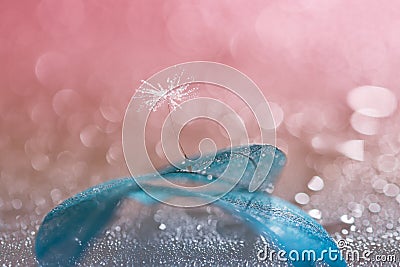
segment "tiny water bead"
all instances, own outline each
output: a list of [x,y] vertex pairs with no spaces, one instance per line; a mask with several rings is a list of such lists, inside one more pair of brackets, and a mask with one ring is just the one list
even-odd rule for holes
[[55,188],[56,189],[51,190],[50,195],[53,202],[53,203],[58,204],[59,204],[59,203],[62,199],[62,193],[59,189]]
[[322,180],[319,176],[315,176],[309,181],[308,186],[309,189],[315,191],[319,191],[323,189],[324,187],[324,183],[323,178]]
[[371,203],[368,208],[369,208],[370,211],[374,213],[379,213],[381,209],[380,205],[377,203]]
[[347,97],[347,101],[351,108],[355,111],[363,115],[370,117],[376,117],[378,118],[390,116],[397,108],[397,101],[396,97],[393,92],[387,89],[382,87],[372,86],[362,86],[354,89],[348,93]]
[[395,184],[386,184],[383,188],[383,193],[387,196],[392,197],[396,197],[400,192],[400,188]]
[[164,224],[162,222],[159,226],[160,231],[161,230],[164,230],[168,227]]
[[318,220],[320,220],[322,218],[322,214],[320,210],[316,209],[312,209],[308,212],[310,216]]
[[72,74],[71,64],[70,57],[60,52],[54,51],[48,51],[38,57],[35,68],[35,73],[38,80],[43,86],[45,88],[51,92],[58,90],[64,89],[66,87],[70,86],[73,79]]
[[379,170],[383,171],[384,172],[392,172],[397,170],[399,166],[399,161],[395,155],[387,154],[383,154],[378,157],[377,162]]
[[377,134],[380,128],[380,123],[378,119],[373,117],[369,117],[357,111],[356,110],[351,117],[350,122],[354,130],[362,134],[367,135],[373,135]]
[[383,188],[388,184],[386,180],[384,179],[376,179],[376,180],[372,182],[372,187],[378,192],[383,192]]
[[101,144],[102,134],[98,126],[94,125],[88,125],[81,131],[80,135],[80,139],[83,145],[89,148],[98,146]]
[[295,201],[300,204],[305,205],[309,203],[310,199],[310,197],[305,193],[297,193],[295,196]]
[[11,203],[13,208],[16,210],[17,210],[21,209],[22,205],[22,201],[19,199],[13,199]]
[[353,224],[355,220],[354,217],[346,215],[342,215],[340,218],[342,222],[347,223],[345,224],[349,224],[353,226],[352,224]]
[[50,160],[48,156],[44,154],[37,154],[33,156],[31,160],[32,167],[37,171],[41,171],[45,170],[48,166],[50,162]]
[[363,140],[349,140],[339,144],[336,146],[336,150],[344,155],[349,158],[352,159],[359,161],[364,161],[365,147],[365,141]]
[[58,116],[68,116],[72,114],[70,113],[76,112],[76,110],[83,106],[79,93],[74,90],[70,89],[65,89],[58,91],[54,96],[52,101],[52,105],[55,112]]

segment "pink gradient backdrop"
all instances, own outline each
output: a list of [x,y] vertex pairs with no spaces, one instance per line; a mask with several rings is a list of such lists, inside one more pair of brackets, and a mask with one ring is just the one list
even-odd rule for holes
[[[167,66],[190,60],[212,60],[232,65],[250,76],[267,94],[293,98],[317,98],[338,99],[353,87],[366,84],[380,85],[399,92],[400,40],[400,3],[396,1],[340,1],[251,1],[189,1],[65,1],[0,1],[1,106],[2,112],[10,106],[23,105],[26,98],[52,96],[59,90],[68,88],[77,91],[82,97],[83,105],[88,106],[101,102],[106,93],[108,101],[116,101],[117,108],[122,108],[142,79]],[[80,103],[76,102],[76,107],[82,108]]]

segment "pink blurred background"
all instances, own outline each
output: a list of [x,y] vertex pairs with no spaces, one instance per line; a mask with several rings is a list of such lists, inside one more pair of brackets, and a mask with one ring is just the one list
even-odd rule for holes
[[[87,108],[104,100],[105,91],[110,102],[116,101],[116,108],[123,108],[141,79],[170,65],[193,60],[210,60],[232,65],[250,76],[264,91],[266,96],[275,95],[291,98],[342,99],[345,92],[356,86],[370,84],[386,87],[398,92],[399,76],[400,4],[396,1],[360,1],[254,1],[250,4],[244,1],[118,1],[114,3],[107,1],[50,1],[1,1],[0,13],[2,112],[12,106],[23,105],[27,98],[51,97],[62,89],[70,89],[79,95]],[[76,102],[75,107],[82,106]]]
[[[277,103],[281,123],[284,110],[292,114],[297,107],[306,107],[310,102],[318,103],[305,113],[309,130],[314,130],[310,124],[316,111],[321,108],[328,113],[328,124],[338,132],[347,130],[347,117],[340,122],[342,114],[350,115],[345,100],[348,91],[360,85],[374,85],[386,87],[399,96],[400,76],[398,72],[400,65],[400,2],[393,1],[345,1],[254,1],[250,4],[246,1],[100,1],[61,0],[57,1],[43,0],[39,1],[1,1],[0,6],[0,118],[1,176],[5,186],[0,189],[2,196],[24,193],[27,188],[41,186],[51,191],[55,184],[66,183],[64,190],[67,195],[89,185],[120,175],[128,175],[121,150],[121,124],[127,104],[142,80],[168,66],[191,60],[209,60],[228,64],[243,72],[256,82],[268,100]],[[304,158],[304,148],[295,140],[288,158]],[[291,140],[285,135],[286,129],[278,129],[278,137],[285,142],[277,143],[287,152]],[[285,198],[290,199],[296,189],[289,188]],[[299,176],[311,176],[311,172],[303,168]],[[305,165],[303,160],[296,165]],[[287,125],[296,120],[292,118]]]
[[364,130],[350,125],[351,108],[347,106],[346,97],[353,88],[366,85],[372,85],[387,88],[393,93],[393,99],[400,96],[400,1],[346,1],[342,0],[320,1],[210,1],[147,1],[41,0],[23,1],[1,0],[0,5],[0,165],[1,174],[0,204],[2,232],[11,232],[22,227],[21,223],[36,227],[45,213],[57,203],[88,186],[116,177],[129,175],[123,157],[121,143],[121,128],[124,113],[131,97],[144,79],[168,66],[188,61],[199,60],[215,61],[233,66],[253,79],[273,106],[278,119],[278,146],[288,153],[289,163],[275,193],[293,202],[295,193],[304,191],[305,184],[315,175],[335,175],[336,165],[325,165],[337,156],[328,144],[352,139],[366,140],[378,132],[370,132],[373,122],[364,120]]

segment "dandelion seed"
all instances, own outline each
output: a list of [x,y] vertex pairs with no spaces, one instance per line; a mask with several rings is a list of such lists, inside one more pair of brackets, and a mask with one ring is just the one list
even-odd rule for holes
[[159,82],[156,86],[142,79],[142,84],[137,91],[134,98],[139,99],[143,99],[143,103],[140,107],[138,111],[145,107],[152,111],[158,111],[156,110],[166,103],[173,110],[180,107],[181,102],[194,97],[194,93],[199,88],[189,88],[190,84],[194,79],[191,77],[187,78],[187,82],[181,84],[181,80],[183,75],[183,69],[180,73],[175,74],[173,78],[167,78],[167,88],[164,88]]

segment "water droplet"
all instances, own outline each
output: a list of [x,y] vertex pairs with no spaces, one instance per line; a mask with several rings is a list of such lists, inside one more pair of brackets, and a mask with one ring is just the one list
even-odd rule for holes
[[303,205],[305,205],[309,203],[310,199],[310,197],[305,193],[297,193],[295,196],[295,201],[300,204]]
[[62,194],[60,190],[56,188],[54,189],[50,192],[50,195],[54,203],[58,203],[62,198]]
[[291,134],[296,137],[300,137],[301,136],[302,126],[304,122],[304,114],[302,113],[297,113],[290,115],[285,121],[286,127],[287,129],[290,133]]
[[379,170],[383,171],[384,172],[392,172],[398,169],[399,163],[398,159],[395,156],[387,154],[383,154],[378,157],[377,162]]
[[80,239],[76,237],[74,239],[81,247],[82,245],[82,243]]
[[319,134],[312,138],[311,143],[312,147],[319,153],[323,154],[331,150],[332,148],[333,139],[331,136]]
[[353,224],[355,220],[354,217],[346,215],[342,215],[340,218],[343,223],[349,224]]
[[373,180],[372,186],[376,191],[381,192],[382,192],[383,188],[386,186],[387,182],[386,180],[382,179],[378,179],[374,181]]
[[100,111],[102,115],[107,121],[114,122],[119,122],[122,120],[122,116],[118,110],[112,106],[108,105],[103,105],[100,107]]
[[48,156],[44,154],[39,153],[39,154],[34,155],[31,160],[31,164],[34,169],[38,171],[42,171],[46,169],[48,167],[50,160]]
[[112,144],[106,154],[106,159],[109,164],[113,165],[113,164],[117,165],[123,162],[123,153],[122,148],[119,142],[115,142],[117,143]]
[[368,208],[369,208],[370,212],[377,213],[379,213],[381,209],[380,205],[377,203],[371,203]]
[[322,214],[320,210],[316,209],[313,209],[308,212],[310,216],[318,220],[322,218]]
[[81,131],[80,135],[81,143],[87,147],[95,147],[101,144],[100,135],[100,131],[96,125],[88,125]]
[[22,201],[19,199],[13,199],[11,202],[12,205],[14,209],[18,210],[21,209],[22,205]]
[[166,225],[162,223],[159,225],[159,229],[161,230],[165,230],[166,229]]
[[349,202],[351,203],[348,203],[348,209],[352,211],[352,215],[357,218],[361,217],[363,213],[364,209],[364,206],[358,203],[353,202]]
[[268,183],[267,189],[266,187],[265,192],[270,193],[268,194],[272,194],[275,188],[275,187],[271,182],[269,185]]
[[375,117],[378,118],[390,116],[397,108],[397,99],[395,95],[389,90],[385,88],[381,87],[373,86],[362,86],[354,89],[350,91],[347,97],[347,101],[349,105],[352,109],[360,114],[371,117]]
[[367,135],[374,135],[379,132],[379,127],[380,127],[378,119],[370,117],[368,117],[360,113],[356,112],[354,112],[351,117],[350,122],[351,125],[354,130],[362,134]]
[[50,89],[60,89],[65,81],[65,77],[66,73],[69,73],[68,68],[69,63],[67,57],[60,53],[56,52],[47,52],[39,57],[36,63],[35,69],[35,73],[39,81],[44,85]]
[[319,191],[323,189],[324,185],[324,183],[323,179],[318,176],[314,176],[310,181],[308,184],[308,188],[311,190],[315,191]]
[[386,196],[393,197],[397,196],[400,192],[400,190],[398,186],[394,184],[386,184],[383,189],[383,191]]
[[351,140],[344,142],[336,146],[336,150],[351,159],[362,161],[364,160],[364,140]]
[[65,89],[57,92],[54,96],[52,101],[52,105],[54,110],[57,115],[62,116],[67,116],[76,111],[76,109],[80,107],[81,105],[80,100],[80,96],[76,91],[69,89]]

